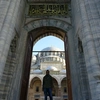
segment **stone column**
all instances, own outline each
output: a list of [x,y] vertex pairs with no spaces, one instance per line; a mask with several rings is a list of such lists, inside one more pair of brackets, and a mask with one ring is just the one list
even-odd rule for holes
[[[100,68],[98,56],[97,51],[98,53],[95,43],[95,39],[97,38],[93,38],[97,36],[95,35],[97,32],[97,30],[100,34],[100,30],[98,30],[97,20],[95,19],[98,19],[97,12],[97,10],[95,6],[96,2],[97,1],[92,0],[88,1],[89,0],[79,0],[80,8],[81,17],[82,25],[82,42],[84,51],[86,64],[88,75],[90,88],[91,96],[91,100],[99,100],[100,98],[100,94],[99,96],[100,92],[97,90],[96,89],[97,85],[98,86],[97,83],[98,79],[99,81],[100,73]],[[100,90],[100,87],[100,86],[97,88],[99,88],[99,91]],[[99,18],[100,20],[100,15]]]
[[[18,14],[18,7],[20,3],[20,0],[12,0],[4,1],[3,3],[3,0],[2,1],[0,3],[2,2],[4,5],[8,5],[7,6],[3,6],[6,8],[0,8],[2,9],[0,10],[4,10],[4,15],[2,15],[3,19],[2,22],[3,20],[3,25],[1,22],[1,25],[0,30],[1,28],[0,33],[0,81],[1,83],[1,79],[2,75],[5,65],[9,49],[11,41],[13,37],[12,37],[14,32],[15,24],[16,17],[14,16]],[[1,5],[0,6],[1,7]]]
[[61,97],[61,86],[59,84],[58,89],[58,96]]

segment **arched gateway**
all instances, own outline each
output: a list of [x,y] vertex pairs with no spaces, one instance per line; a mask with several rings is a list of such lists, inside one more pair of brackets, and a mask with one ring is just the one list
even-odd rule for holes
[[[25,66],[24,70],[25,68],[23,78],[21,91],[20,98],[21,100],[23,99],[25,100],[27,95],[27,91],[28,81],[26,80],[30,80],[28,79],[29,77],[29,72],[26,77],[25,73],[26,75],[26,72],[31,68],[28,68],[27,70],[28,65],[30,67],[30,62],[31,64],[30,60],[27,59],[30,59],[31,56],[28,54],[31,54],[32,50],[32,46],[36,43],[35,42],[42,38],[46,36],[52,35],[57,37],[63,40],[66,46],[68,45],[67,34],[68,32],[71,28],[71,24],[66,21],[60,20],[62,19],[58,20],[60,19],[48,18],[50,19],[46,18],[45,19],[41,18],[43,19],[37,19],[30,21],[29,22],[25,24],[25,29],[26,29],[28,34],[27,35],[28,39],[27,37],[27,43],[31,45],[29,46],[28,44],[27,47],[28,51],[26,52],[27,54],[25,64],[26,68]],[[71,85],[70,74],[69,65],[68,65],[69,63],[68,58],[69,60],[68,55],[68,47],[65,48],[66,54],[66,61],[67,65],[66,69],[68,70],[68,74],[67,77],[68,75],[69,89],[69,99],[72,100]],[[26,62],[29,61],[29,64]],[[26,81],[26,84],[25,83],[24,81]],[[43,45],[42,43],[41,45]]]
[[0,100],[27,100],[27,92],[29,76],[30,68],[31,56],[32,52],[32,48],[37,41],[42,38],[46,36],[52,35],[57,37],[63,40],[65,45],[66,63],[67,74],[68,96],[68,100],[99,100],[100,98],[100,49],[99,44],[100,40],[100,14],[99,7],[100,9],[100,4],[99,0],[43,0],[1,0],[0,3]]

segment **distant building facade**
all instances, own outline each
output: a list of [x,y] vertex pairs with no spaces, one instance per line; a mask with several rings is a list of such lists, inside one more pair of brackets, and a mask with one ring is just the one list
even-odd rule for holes
[[59,49],[55,47],[48,47],[44,49],[36,55],[33,55],[32,59],[31,68],[30,78],[29,85],[28,96],[28,100],[44,100],[44,94],[42,90],[42,85],[43,81],[42,80],[44,76],[47,69],[50,70],[50,74],[52,75],[53,79],[53,90],[52,92],[53,96],[53,100],[59,100],[57,99],[63,100],[67,100],[68,98],[67,91],[67,87],[66,72],[65,57],[65,53]]

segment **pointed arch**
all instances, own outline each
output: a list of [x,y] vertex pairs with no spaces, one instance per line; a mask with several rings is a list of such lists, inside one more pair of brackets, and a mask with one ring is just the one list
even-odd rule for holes
[[71,25],[70,23],[65,20],[56,19],[52,18],[47,18],[43,19],[38,19],[30,21],[29,22],[25,24],[24,28],[29,32],[37,28],[42,27],[46,27],[48,26],[51,27],[49,26],[59,28],[64,30],[66,32],[70,30],[72,26]]

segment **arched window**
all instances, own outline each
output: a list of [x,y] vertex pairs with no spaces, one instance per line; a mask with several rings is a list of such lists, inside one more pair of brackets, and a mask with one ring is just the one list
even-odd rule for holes
[[80,53],[83,53],[83,49],[82,42],[78,36],[78,48]]
[[39,92],[39,88],[40,87],[36,86],[36,92]]
[[67,91],[66,87],[64,87],[64,91],[62,92],[67,93]]

